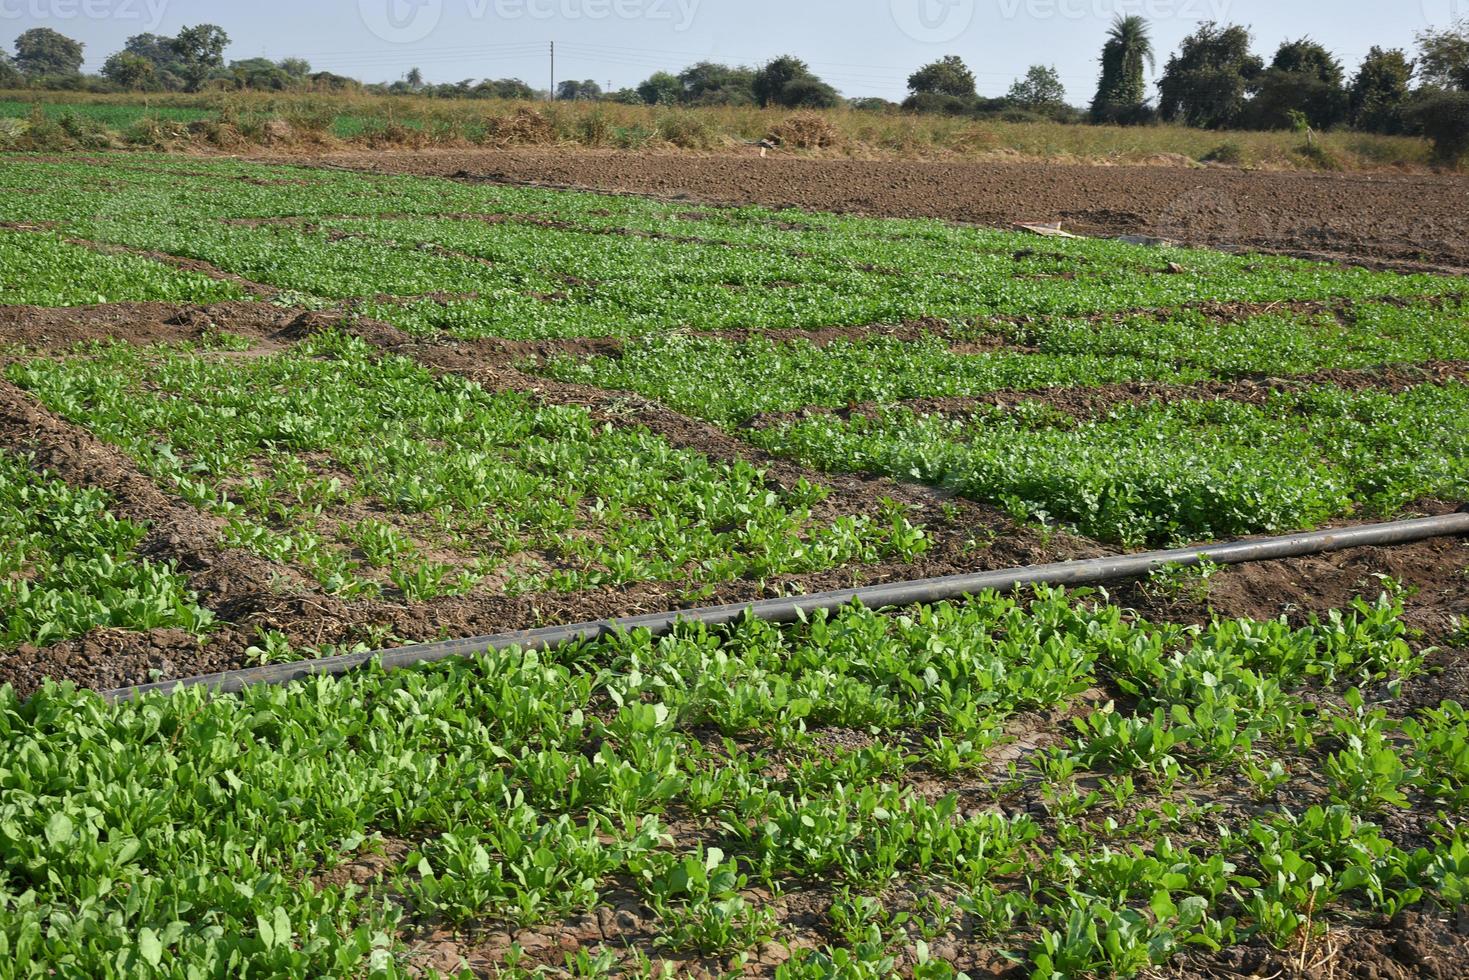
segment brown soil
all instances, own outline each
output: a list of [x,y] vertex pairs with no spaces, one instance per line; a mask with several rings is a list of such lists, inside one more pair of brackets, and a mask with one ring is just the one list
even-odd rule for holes
[[201,340],[214,331],[229,331],[262,343],[282,332],[300,317],[300,313],[257,302],[242,302],[207,305],[185,305],[161,302],[136,302],[60,308],[25,306],[0,306],[0,344],[17,344],[38,351],[61,351],[80,343],[103,340],[123,340],[137,344],[154,344]]
[[1275,977],[1289,980],[1462,980],[1469,975],[1469,931],[1461,930],[1462,915],[1436,914],[1429,908],[1403,913],[1388,923],[1332,930],[1303,949],[1283,952],[1258,941],[1226,949],[1216,954],[1188,954],[1157,975],[1198,980],[1232,977]]
[[[1440,538],[1391,548],[1363,548],[1323,555],[1227,567],[1213,574],[1203,595],[1180,597],[1153,583],[1129,583],[1111,590],[1118,601],[1154,619],[1184,622],[1204,621],[1211,613],[1228,618],[1272,619],[1284,615],[1301,625],[1313,614],[1323,616],[1333,610],[1348,608],[1356,597],[1375,598],[1383,589],[1383,575],[1407,588],[1405,621],[1423,646],[1447,645],[1454,635],[1456,618],[1469,620],[1469,539]],[[1450,649],[1438,660],[1439,667],[1450,667],[1465,658]],[[1446,513],[1453,508],[1429,504],[1416,511],[1425,514]],[[1425,691],[1424,698],[1438,704],[1435,693]],[[1435,683],[1434,690],[1442,692],[1443,684]]]
[[759,158],[729,155],[677,157],[557,148],[546,150],[447,150],[352,152],[280,159],[276,162],[662,196],[682,200],[789,207],[901,217],[926,217],[1004,227],[1019,222],[1061,222],[1066,229],[1086,235],[1144,235],[1184,242],[1250,250],[1301,253],[1347,261],[1386,263],[1402,268],[1469,269],[1469,179],[1459,175],[1355,174],[1350,175],[1248,171],[1215,167],[1196,169],[1032,163],[958,163]]

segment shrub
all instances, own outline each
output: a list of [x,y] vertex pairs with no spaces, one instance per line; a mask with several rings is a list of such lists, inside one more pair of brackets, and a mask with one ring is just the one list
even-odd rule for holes
[[975,99],[936,93],[919,93],[911,96],[902,103],[902,108],[907,111],[925,114],[938,114],[958,116],[967,115],[974,110]]
[[1469,154],[1469,92],[1447,91],[1434,91],[1422,95],[1410,105],[1407,114],[1408,121],[1413,128],[1432,141],[1436,161],[1447,166],[1458,166]]
[[616,147],[620,149],[640,149],[646,146],[657,137],[657,132],[640,125],[633,125],[624,127],[615,127],[613,134],[613,140]]
[[311,101],[294,104],[285,115],[285,120],[291,129],[299,138],[312,142],[328,142],[338,112],[330,103]]
[[770,135],[772,140],[782,145],[798,149],[819,149],[837,145],[840,141],[840,134],[834,125],[823,115],[813,112],[801,112],[791,116],[773,128]]
[[697,113],[680,110],[674,110],[659,115],[657,122],[657,130],[668,143],[684,149],[709,149],[717,143],[718,135],[705,117]]
[[539,111],[523,106],[516,109],[512,114],[491,119],[487,126],[487,137],[489,141],[502,146],[521,145],[537,145],[556,142],[556,131],[554,125]]
[[606,113],[599,107],[580,117],[576,124],[576,139],[581,144],[594,147],[607,145],[614,141],[614,128]]
[[1309,141],[1295,149],[1294,154],[1307,163],[1317,169],[1331,171],[1341,171],[1343,167],[1341,159],[1320,141]]
[[130,146],[158,149],[165,149],[172,141],[187,138],[188,132],[186,127],[175,124],[167,127],[158,117],[146,116],[132,123],[123,133],[123,141]]
[[841,104],[841,98],[832,86],[814,77],[796,78],[784,86],[779,97],[779,105],[791,108],[833,108]]
[[1246,160],[1245,152],[1239,143],[1233,141],[1229,141],[1218,145],[1200,158],[1201,162],[1236,166],[1244,164]]
[[47,116],[40,104],[31,107],[19,145],[22,149],[46,151],[71,149],[75,145],[61,125]]

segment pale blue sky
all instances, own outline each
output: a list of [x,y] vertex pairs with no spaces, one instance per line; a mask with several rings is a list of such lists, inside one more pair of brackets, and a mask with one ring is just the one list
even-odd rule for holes
[[315,66],[371,81],[393,80],[417,64],[431,82],[515,75],[540,88],[549,81],[547,42],[557,41],[557,78],[591,78],[614,87],[634,84],[658,68],[678,69],[701,58],[752,64],[784,52],[799,54],[845,94],[902,98],[908,72],[939,55],[957,53],[976,71],[983,94],[998,95],[1032,63],[1055,64],[1074,103],[1088,102],[1095,84],[1097,55],[1109,22],[1116,13],[1141,13],[1152,22],[1160,66],[1182,37],[1206,19],[1243,24],[1254,30],[1257,51],[1267,57],[1282,40],[1309,35],[1339,54],[1351,72],[1372,45],[1411,47],[1416,32],[1469,15],[1469,0],[1046,0],[213,0],[0,0],[0,38],[6,45],[28,27],[49,26],[85,42],[89,71],[135,32],[171,33],[200,21],[221,24],[232,38],[229,58],[303,56]]

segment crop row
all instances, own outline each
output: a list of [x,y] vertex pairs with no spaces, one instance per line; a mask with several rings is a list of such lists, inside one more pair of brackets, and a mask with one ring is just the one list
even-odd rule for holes
[[237,299],[244,295],[236,285],[219,282],[194,272],[176,270],[153,260],[127,255],[102,255],[91,249],[62,241],[52,233],[41,231],[16,231],[0,229],[0,305],[70,306],[125,301],[210,302]]
[[[24,704],[0,690],[0,858],[0,946],[17,973],[138,974],[407,975],[410,962],[397,937],[419,920],[510,929],[557,924],[603,904],[615,881],[633,887],[663,956],[742,958],[767,941],[799,938],[751,888],[798,891],[820,885],[831,946],[798,953],[778,977],[888,977],[900,952],[942,937],[1013,952],[1040,976],[1138,972],[1190,946],[1216,948],[1253,938],[1288,949],[1341,916],[1390,915],[1428,899],[1451,904],[1469,898],[1469,852],[1457,824],[1469,795],[1465,713],[1455,703],[1396,722],[1363,700],[1357,686],[1392,689],[1421,669],[1391,597],[1294,629],[1281,622],[1220,621],[1201,629],[1151,625],[1079,596],[1043,592],[1030,603],[992,595],[884,616],[857,606],[784,629],[749,621],[722,632],[690,627],[658,640],[641,633],[543,655],[507,651],[419,670],[328,679],[214,700],[196,691],[116,706],[52,685]],[[1105,681],[1138,706],[1080,705],[1075,731],[1007,767],[986,761],[1019,712],[1062,706]],[[1411,851],[1382,830],[1381,814],[1410,802],[1445,814]],[[327,872],[404,840],[366,891]],[[612,975],[622,958],[616,940],[567,960],[577,976]],[[1198,784],[1236,789],[1269,806],[1231,811],[1195,800]],[[919,956],[915,976],[954,976],[944,959]],[[914,778],[954,788],[938,795],[909,787]],[[619,975],[660,975],[634,958]],[[1015,810],[1017,793],[1039,805]]]
[[1333,311],[1307,314],[1263,313],[1238,319],[1220,319],[1198,310],[1177,311],[1164,316],[1125,317],[1118,320],[1085,321],[1061,317],[1037,319],[1001,327],[1007,339],[1052,355],[1108,355],[1152,359],[1202,368],[1218,376],[1257,374],[1285,375],[1340,368],[1354,368],[1469,358],[1469,336],[1463,327],[1469,319],[1469,303],[1461,298],[1439,303],[1354,303]]
[[0,651],[25,643],[43,646],[102,627],[142,631],[157,628],[175,628],[203,634],[212,622],[213,614],[197,605],[182,579],[170,568],[136,556],[135,549],[146,533],[144,528],[110,514],[106,497],[97,490],[78,490],[33,471],[27,460],[0,452],[0,564]]
[[813,519],[827,491],[808,482],[777,490],[747,463],[718,465],[695,453],[679,450],[644,429],[597,424],[583,408],[538,407],[520,394],[492,394],[465,380],[435,377],[411,359],[379,355],[365,343],[333,334],[316,337],[283,354],[239,357],[111,344],[70,359],[39,359],[10,366],[7,374],[55,411],[129,452],[166,488],[226,519],[225,541],[300,567],[328,590],[355,597],[388,589],[412,601],[493,586],[496,591],[569,590],[642,580],[689,581],[691,593],[710,583],[813,571],[855,562],[913,558],[928,543],[897,506],[874,506],[873,513]]
[[968,419],[920,415],[902,408],[849,417],[818,416],[752,432],[750,438],[763,447],[833,471],[862,471],[914,479],[1005,507],[1018,516],[1068,523],[1098,538],[1129,543],[1163,543],[1308,528],[1336,518],[1390,514],[1423,497],[1465,500],[1469,489],[1469,386],[1455,382],[1423,385],[1403,393],[1347,392],[1329,386],[1273,394],[1260,406],[1214,400],[1118,407],[1101,419],[1084,421],[1035,403],[981,410]]
[[[18,163],[0,185],[27,193],[0,194],[0,220],[53,221],[74,237],[205,260],[229,272],[290,291],[304,301],[394,297],[415,302],[368,305],[367,310],[415,332],[447,331],[460,336],[542,337],[650,333],[685,327],[804,327],[1008,313],[1059,314],[1173,305],[1202,298],[1253,301],[1457,292],[1459,283],[1448,277],[1390,275],[1283,259],[1149,248],[1107,241],[1046,242],[1009,232],[953,228],[934,222],[800,216],[754,208],[681,212],[676,205],[584,194],[463,185],[451,182],[197,163],[193,171],[129,161],[120,167]],[[459,297],[422,299],[431,292]]]
[[741,425],[760,414],[910,399],[979,395],[997,390],[1099,385],[1127,381],[1192,382],[1265,373],[1278,376],[1332,369],[1469,359],[1468,305],[1456,303],[1363,303],[1352,306],[1346,323],[1331,314],[1259,315],[1234,323],[1193,311],[1127,319],[1120,323],[1043,319],[1009,328],[1016,342],[1036,346],[1033,352],[998,349],[976,354],[954,353],[946,338],[935,335],[914,340],[875,336],[820,345],[802,340],[779,342],[757,337],[742,341],[673,335],[630,340],[616,357],[576,358],[562,354],[530,368],[558,379],[639,392],[681,411],[727,426]]

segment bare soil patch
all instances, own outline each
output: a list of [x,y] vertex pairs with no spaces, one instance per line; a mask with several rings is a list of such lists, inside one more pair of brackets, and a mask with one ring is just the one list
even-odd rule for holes
[[156,302],[129,302],[72,307],[0,306],[0,344],[17,344],[38,351],[62,351],[81,342],[119,340],[137,344],[173,343],[202,340],[214,332],[225,331],[279,347],[278,338],[303,316],[300,312],[258,302],[244,302],[197,305]]
[[[1446,668],[1463,661],[1466,680],[1449,686],[1469,691],[1469,652],[1453,649],[1456,618],[1469,619],[1469,540],[1449,537],[1388,548],[1361,548],[1329,554],[1227,567],[1216,572],[1198,595],[1181,596],[1152,582],[1125,583],[1111,590],[1116,600],[1154,619],[1181,622],[1202,622],[1212,613],[1223,617],[1267,620],[1285,616],[1300,626],[1311,616],[1349,607],[1355,598],[1374,599],[1383,589],[1385,576],[1407,588],[1405,623],[1418,632],[1421,645],[1442,647],[1438,665]],[[1452,506],[1425,501],[1414,513],[1429,515],[1451,512]],[[1453,696],[1424,691],[1422,699],[1436,705],[1442,697]],[[1433,683],[1436,693],[1444,690],[1442,683]]]

